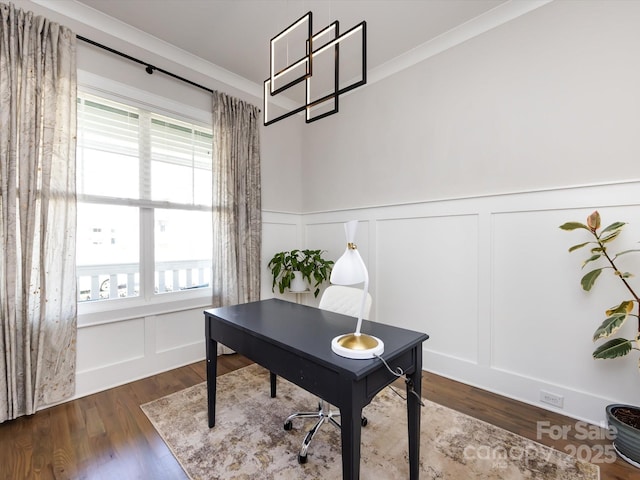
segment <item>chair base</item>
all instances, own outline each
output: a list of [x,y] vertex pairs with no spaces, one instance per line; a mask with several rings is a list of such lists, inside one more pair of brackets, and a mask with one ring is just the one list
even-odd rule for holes
[[[293,428],[292,421],[297,418],[318,418],[317,422],[307,433],[302,443],[298,458],[298,463],[303,464],[307,462],[307,452],[313,438],[320,428],[326,422],[330,423],[340,429],[341,425],[334,419],[340,417],[340,413],[333,411],[330,404],[322,400],[318,401],[318,410],[314,412],[301,412],[295,413],[286,418],[283,429],[288,431]],[[363,416],[361,420],[361,425],[366,427],[368,420]]]

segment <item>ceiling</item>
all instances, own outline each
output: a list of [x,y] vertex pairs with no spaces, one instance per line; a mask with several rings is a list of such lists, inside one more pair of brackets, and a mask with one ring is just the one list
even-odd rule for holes
[[269,45],[272,38],[308,11],[313,11],[313,33],[339,19],[341,31],[345,31],[363,20],[367,21],[367,58],[369,71],[507,2],[503,0],[224,0],[75,0],[83,4],[259,85],[269,76]]

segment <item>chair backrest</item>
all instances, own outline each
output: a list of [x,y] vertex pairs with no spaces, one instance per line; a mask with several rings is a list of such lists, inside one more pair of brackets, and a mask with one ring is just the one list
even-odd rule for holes
[[[363,289],[338,285],[331,285],[325,289],[320,301],[319,308],[337,313],[358,317],[360,311],[363,293]],[[372,296],[368,292],[362,319],[368,319],[372,302]]]

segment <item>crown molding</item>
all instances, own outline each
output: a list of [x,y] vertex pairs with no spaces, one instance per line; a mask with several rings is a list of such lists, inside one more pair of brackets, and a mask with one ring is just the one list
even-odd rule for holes
[[[74,0],[30,0],[31,2],[58,13],[82,24],[144,49],[155,55],[160,55],[169,60],[197,72],[222,82],[258,98],[262,98],[263,86],[240,76],[127,24]],[[487,12],[379,66],[367,71],[368,84],[375,83],[508,22],[550,3],[555,0],[509,0]],[[291,108],[291,103],[286,99],[273,101],[283,108]]]
[[214,64],[123,22],[74,0],[31,0],[31,2],[56,12],[87,26],[144,49],[152,54],[161,56],[169,60],[192,70],[220,81],[258,98],[262,98],[262,84],[258,84]]
[[463,43],[471,39],[554,1],[555,0],[510,0],[478,16],[403,54],[373,69],[368,72],[368,84],[375,83],[447,50]]

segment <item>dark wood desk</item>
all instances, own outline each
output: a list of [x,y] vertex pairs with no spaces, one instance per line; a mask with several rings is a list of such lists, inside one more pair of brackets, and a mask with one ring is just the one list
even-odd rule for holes
[[[217,366],[217,342],[222,343],[271,371],[323,399],[340,409],[343,479],[359,479],[362,410],[380,390],[397,379],[389,372],[380,359],[356,360],[341,357],[332,352],[330,344],[332,337],[355,330],[356,319],[351,317],[276,299],[270,299],[257,302],[205,310],[209,428],[215,425],[216,380]],[[385,346],[383,357],[394,371],[398,366],[405,372],[414,391],[421,395],[422,342],[429,338],[426,334],[363,320],[362,331],[383,339]],[[407,384],[408,438],[410,470],[410,479],[419,479],[420,404],[417,397],[408,393],[411,385]]]

